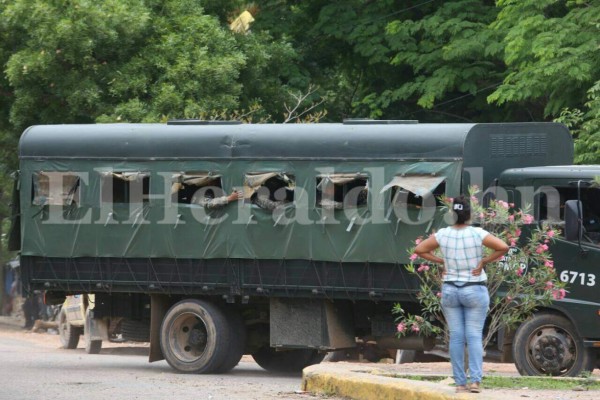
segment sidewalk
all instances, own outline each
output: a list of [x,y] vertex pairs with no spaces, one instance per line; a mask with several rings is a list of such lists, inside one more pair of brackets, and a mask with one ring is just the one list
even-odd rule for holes
[[[408,400],[412,399],[425,400],[466,399],[506,400],[506,396],[495,393],[483,391],[481,394],[455,393],[455,388],[448,385],[454,381],[450,378],[440,382],[432,382],[395,378],[394,375],[410,375],[409,373],[399,372],[397,366],[390,364],[370,364],[339,362],[337,363],[324,363],[304,368],[302,386],[303,390],[313,393],[346,397],[350,399],[361,400],[392,400],[397,399]],[[418,374],[422,375],[441,376],[447,377],[446,374]]]
[[[484,380],[483,392],[478,394],[464,393],[456,394],[452,379],[450,362],[437,362],[398,364],[343,362],[332,363],[326,362],[303,369],[303,389],[309,392],[336,396],[356,400],[395,399],[410,400],[465,399],[516,400],[526,398],[530,400],[600,400],[600,390],[586,390],[584,385],[570,389],[553,389],[550,383],[546,389],[532,389],[527,382],[528,377],[521,377],[513,364],[484,362],[483,367],[485,377],[499,376],[508,377],[520,377],[511,387],[486,389]],[[398,378],[413,375],[424,377],[439,377],[443,380],[429,381],[421,381]],[[595,369],[591,377],[600,381],[600,370]],[[534,379],[563,379],[556,377],[530,377]]]

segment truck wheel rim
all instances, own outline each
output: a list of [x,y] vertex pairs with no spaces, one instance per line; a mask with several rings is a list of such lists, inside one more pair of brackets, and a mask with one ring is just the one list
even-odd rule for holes
[[206,349],[208,338],[206,324],[198,314],[188,312],[181,314],[175,318],[169,327],[169,341],[173,355],[180,361],[186,363],[193,363],[202,357]]
[[574,339],[568,332],[556,326],[543,326],[534,331],[530,336],[528,342],[528,352],[527,357],[531,366],[544,375],[549,374],[554,376],[565,375],[571,370],[577,358],[577,351]]

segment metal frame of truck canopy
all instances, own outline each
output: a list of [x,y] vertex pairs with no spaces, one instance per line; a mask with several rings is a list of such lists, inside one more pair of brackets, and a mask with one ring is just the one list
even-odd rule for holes
[[516,186],[531,182],[532,180],[545,179],[557,181],[566,179],[575,180],[573,179],[592,180],[600,175],[600,165],[558,165],[556,166],[528,167],[526,168],[512,168],[502,172],[499,178],[499,184],[503,186]]
[[[23,279],[28,288],[73,292],[129,292],[242,296],[319,297],[353,299],[398,300],[417,290],[416,281],[406,274],[402,265],[409,261],[406,250],[415,238],[443,225],[440,215],[427,224],[407,224],[395,219],[383,224],[350,224],[351,218],[361,218],[390,207],[389,196],[379,194],[379,190],[398,175],[441,175],[446,179],[446,195],[457,196],[470,182],[488,186],[505,168],[568,164],[573,156],[571,135],[563,125],[550,123],[511,123],[507,124],[391,124],[189,125],[133,124],[33,126],[25,131],[19,145],[20,166],[21,246]],[[113,204],[117,224],[107,224],[99,209],[100,185],[97,171],[143,171],[150,175],[150,194],[160,193],[168,186],[160,172],[213,171],[222,176],[223,190],[239,187],[245,172],[275,172],[294,173],[297,188],[304,188],[308,202],[295,204],[296,208],[306,207],[311,218],[318,221],[322,215],[314,206],[315,178],[320,171],[367,174],[374,181],[369,183],[369,206],[346,213],[336,213],[339,224],[273,225],[272,215],[248,206],[228,208],[229,221],[253,219],[252,223],[240,226],[225,223],[215,226],[194,221],[188,208],[176,208],[185,224],[158,225],[164,213],[164,199],[151,199],[135,208]],[[40,171],[84,172],[90,180],[83,183],[81,202],[72,213],[68,224],[52,224],[44,220],[46,206],[32,204],[32,175]],[[130,212],[141,214],[148,223],[137,223]],[[94,223],[78,223],[89,212]],[[374,168],[382,172],[383,179],[374,179]]]

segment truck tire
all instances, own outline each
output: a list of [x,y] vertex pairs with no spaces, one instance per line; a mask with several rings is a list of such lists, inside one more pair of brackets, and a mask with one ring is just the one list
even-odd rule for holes
[[251,355],[256,363],[264,369],[271,372],[284,372],[288,373],[297,372],[301,372],[306,366],[317,364],[321,362],[326,355],[311,349],[300,349],[277,351],[273,348],[269,346],[263,346],[256,352]]
[[66,311],[62,309],[58,317],[58,328],[61,344],[64,349],[76,349],[78,345],[81,332],[81,328],[72,326],[68,321]]
[[227,318],[230,330],[230,342],[228,347],[228,351],[223,364],[214,371],[216,373],[224,373],[229,371],[237,365],[243,356],[246,344],[246,326],[240,314],[235,310],[226,308],[224,309]]
[[322,361],[330,362],[351,361],[355,361],[359,359],[358,348],[349,348],[351,349],[338,350],[332,351],[327,353]]
[[125,319],[121,321],[121,333],[124,340],[135,342],[150,342],[150,326],[149,322],[145,321],[133,320],[129,319]]
[[85,350],[87,354],[96,354],[100,353],[102,346],[102,340],[91,340],[89,333],[90,325],[91,321],[90,320],[90,314],[89,309],[86,311],[84,331]]
[[521,375],[537,375],[542,376],[546,375],[559,376],[577,376],[584,371],[593,371],[595,360],[594,353],[589,349],[584,347],[582,341],[570,321],[563,316],[547,313],[541,313],[534,316],[520,325],[515,333],[513,344],[513,355],[516,367]]
[[417,357],[417,351],[415,350],[399,350],[400,352],[398,360],[398,363],[401,364],[414,363]]
[[160,344],[163,355],[170,366],[179,372],[186,373],[211,373],[215,372],[224,365],[229,354],[231,329],[225,312],[216,305],[204,300],[188,299],[179,302],[172,306],[166,314],[162,322],[160,332]]

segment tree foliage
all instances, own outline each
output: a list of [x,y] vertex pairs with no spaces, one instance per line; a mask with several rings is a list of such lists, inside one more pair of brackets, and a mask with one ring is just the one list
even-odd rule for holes
[[[477,115],[490,113],[491,108],[485,101],[486,92],[495,87],[501,82],[505,73],[501,59],[503,47],[501,34],[489,28],[497,14],[497,9],[491,3],[474,0],[460,0],[427,4],[401,19],[391,22],[387,27],[386,33],[394,54],[391,60],[392,65],[404,67],[406,71],[405,79],[397,87],[388,89],[375,98],[384,105],[397,101],[407,101],[414,102],[423,109],[435,111],[437,105],[465,99],[458,104],[461,111],[456,113],[457,107],[450,107],[451,112],[461,119],[477,119]],[[496,120],[492,116],[486,115],[486,120]]]
[[[27,126],[35,124],[111,122],[156,122],[171,118],[213,118],[238,117],[246,121],[285,122],[292,106],[298,111],[314,110],[314,120],[340,121],[344,118],[418,119],[426,122],[559,121],[569,124],[575,134],[577,162],[598,162],[600,55],[600,3],[581,0],[268,0],[252,3],[240,0],[107,0],[96,2],[85,0],[0,0],[0,143],[2,180],[15,168],[18,137]],[[245,10],[251,11],[255,20],[248,32],[235,34],[228,25]]]
[[508,73],[502,85],[489,97],[489,101],[500,105],[525,101],[536,101],[544,111],[545,116],[558,116],[563,108],[582,105],[585,100],[585,93],[600,77],[600,52],[598,51],[600,42],[600,3],[579,0],[541,0],[535,1],[499,0],[498,5],[501,11],[493,24],[494,28],[504,33],[505,52],[504,57]]
[[583,110],[566,108],[562,111],[560,117],[556,120],[563,123],[569,127],[576,139],[575,144],[575,161],[582,164],[589,164],[600,163],[600,79],[588,91],[588,100],[585,104]]

